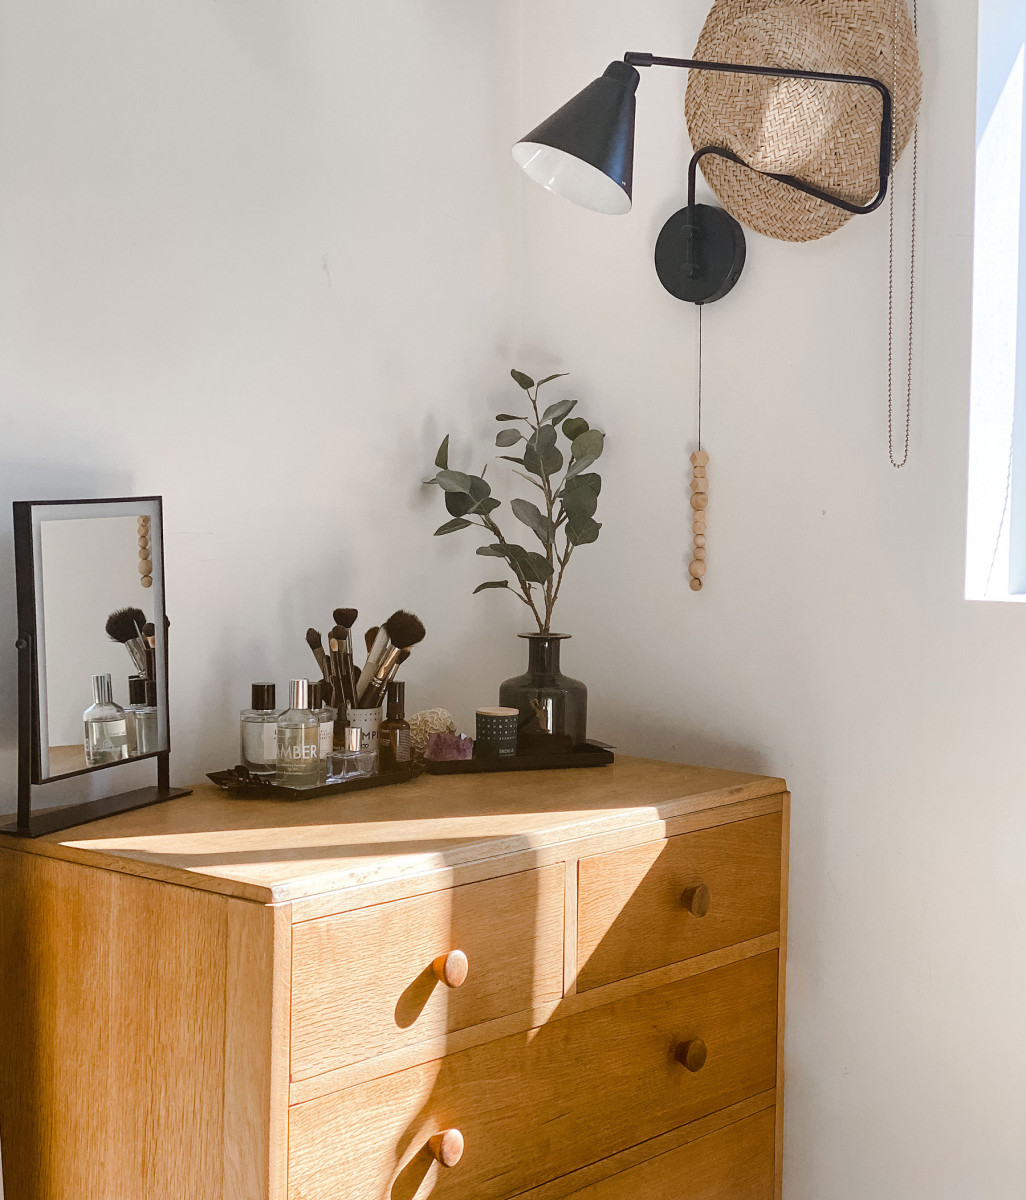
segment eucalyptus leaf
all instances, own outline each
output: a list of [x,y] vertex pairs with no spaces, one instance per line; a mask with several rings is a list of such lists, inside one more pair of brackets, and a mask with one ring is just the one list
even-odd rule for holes
[[441,444],[435,459],[435,466],[442,470],[448,470],[449,435],[446,435]]
[[435,531],[435,536],[445,535],[471,526],[473,523],[462,518],[455,518],[441,526]]
[[508,589],[509,583],[505,580],[481,583],[474,591],[473,595],[488,589]]
[[575,546],[592,543],[597,540],[601,529],[601,524],[589,517],[578,520],[573,518],[568,521],[566,528],[568,541]]
[[508,414],[502,413],[504,414],[498,414],[495,419],[499,422],[520,421],[525,421],[529,419],[527,417]]
[[562,496],[562,508],[571,522],[580,522],[593,517],[597,508],[598,494],[589,487],[577,487],[569,490]]
[[528,581],[543,584],[553,576],[554,570],[545,557],[535,552],[527,552],[524,558],[516,564],[524,576]]
[[524,390],[529,390],[536,385],[531,377],[516,369],[512,369],[510,373],[514,381]]
[[566,377],[568,373],[558,373],[546,377],[537,382],[539,387],[554,380],[562,377]]
[[[439,477],[440,482],[443,475],[459,478],[449,481],[453,486],[446,489],[445,503],[447,511],[454,517],[464,517],[475,511],[482,511],[478,505],[492,494],[487,482],[481,477],[471,476],[456,472],[440,472]],[[465,482],[465,487],[456,488],[455,483],[461,483]],[[444,489],[446,482],[441,482]]]
[[522,466],[525,459],[507,455],[500,455],[502,456],[497,456],[499,459],[512,462]]
[[445,492],[470,494],[471,484],[471,477],[465,473],[443,469],[436,475],[436,480]]
[[523,439],[523,435],[519,430],[511,429],[507,429],[499,432],[495,440],[496,447],[509,447],[514,445]]
[[555,425],[570,413],[579,401],[575,399],[568,399],[556,403],[548,407],[543,413],[541,418],[543,422],[549,422]]
[[571,465],[567,472],[567,479],[571,478],[585,470],[601,455],[604,445],[604,435],[597,430],[591,429],[574,439],[571,448],[573,460]]
[[517,498],[511,501],[511,508],[515,516],[524,524],[530,528],[544,545],[548,545],[554,536],[555,532],[552,522],[532,502]]
[[479,513],[485,515],[490,513],[501,506],[501,502],[493,497],[484,497],[476,502],[468,511],[468,515]]
[[495,557],[505,558],[508,557],[506,547],[497,543],[477,547],[476,554],[480,556]]
[[564,434],[571,442],[583,433],[587,431],[590,427],[587,421],[579,417],[570,418],[563,423],[562,428]]
[[542,424],[528,440],[524,455],[524,465],[526,470],[532,474],[544,477],[556,474],[562,468],[564,461],[563,455],[556,447],[556,430],[551,424]]

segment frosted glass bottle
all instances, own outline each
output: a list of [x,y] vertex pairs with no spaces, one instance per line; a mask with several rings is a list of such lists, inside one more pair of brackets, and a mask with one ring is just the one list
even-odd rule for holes
[[290,684],[290,706],[277,720],[276,784],[297,789],[310,789],[318,787],[322,780],[322,765],[320,755],[320,717],[309,708],[309,684],[307,680],[292,680]]
[[83,712],[85,761],[88,767],[104,765],[124,760],[129,757],[128,727],[124,710],[113,701],[111,674],[92,675],[93,704]]

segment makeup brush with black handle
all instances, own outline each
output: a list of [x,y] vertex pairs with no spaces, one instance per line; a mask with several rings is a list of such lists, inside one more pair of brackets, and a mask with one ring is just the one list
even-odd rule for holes
[[125,645],[138,674],[149,677],[146,650],[146,641],[142,633],[143,626],[147,623],[145,613],[134,606],[113,611],[107,619],[105,626],[106,633],[111,640]]
[[333,613],[336,625],[345,631],[345,639],[342,648],[342,679],[350,704],[355,707],[357,691],[357,680],[353,650],[351,630],[358,616],[358,610],[354,608],[336,608]]
[[347,704],[355,705],[355,698],[351,698],[347,690],[343,669],[345,638],[345,630],[340,626],[336,625],[329,633],[328,642],[330,658],[329,662],[331,674],[332,687],[335,694],[335,706],[340,707]]
[[321,634],[311,626],[306,633],[306,640],[314,656],[325,682],[331,685],[331,676],[323,646]]
[[399,610],[388,619],[383,627],[387,636],[387,645],[370,678],[360,694],[360,706],[366,708],[378,707],[385,693],[390,675],[394,675],[399,654],[422,641],[426,632],[423,624],[415,615],[403,610]]

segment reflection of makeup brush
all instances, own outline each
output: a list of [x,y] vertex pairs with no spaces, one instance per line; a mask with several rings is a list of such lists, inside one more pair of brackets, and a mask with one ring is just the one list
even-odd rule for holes
[[408,656],[409,649],[423,640],[426,631],[424,625],[415,615],[400,609],[386,621],[384,628],[388,639],[388,645],[375,667],[371,678],[360,693],[360,707],[376,708],[386,692],[388,679],[395,676],[401,652],[406,651]]
[[341,671],[343,684],[350,703],[355,707],[357,686],[353,652],[351,630],[358,616],[358,610],[354,608],[336,608],[333,613],[337,628],[341,628],[344,632],[345,636],[341,649],[342,657]]
[[306,632],[306,639],[321,671],[324,681],[331,684],[331,677],[323,647],[321,634],[311,627]]
[[147,662],[147,679],[156,681],[155,656],[156,639],[155,634],[155,625],[151,622],[147,622],[142,627],[141,631],[146,647],[145,651]]
[[145,613],[136,607],[129,607],[117,610],[110,614],[106,622],[105,629],[111,640],[124,644],[138,673],[148,676],[145,640],[140,632],[146,621]]

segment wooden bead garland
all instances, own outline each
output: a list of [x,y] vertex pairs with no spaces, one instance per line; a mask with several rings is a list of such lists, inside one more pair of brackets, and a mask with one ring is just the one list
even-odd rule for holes
[[150,547],[150,518],[146,516],[140,516],[137,523],[138,531],[138,546],[140,583],[143,588],[150,588],[152,584],[152,557]]
[[693,512],[693,524],[694,546],[693,557],[689,566],[690,586],[693,591],[700,591],[703,586],[703,580],[706,573],[706,511],[708,504],[708,483],[706,473],[709,457],[707,452],[700,450],[691,455],[692,475],[690,486],[692,494],[690,501]]

